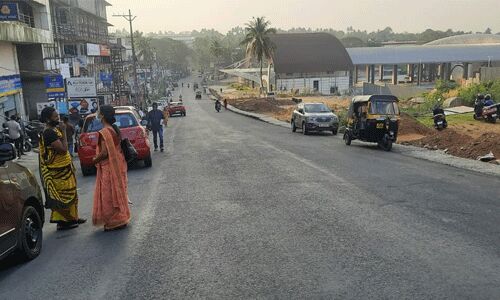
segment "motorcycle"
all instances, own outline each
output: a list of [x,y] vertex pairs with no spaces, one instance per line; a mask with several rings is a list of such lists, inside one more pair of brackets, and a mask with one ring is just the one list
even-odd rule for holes
[[220,112],[221,108],[221,103],[220,102],[216,102],[215,107],[216,111],[219,112]]
[[496,104],[488,106],[484,106],[480,103],[476,103],[474,109],[474,114],[473,116],[475,120],[484,120],[491,123],[495,123],[498,118],[499,108],[500,108],[500,104]]
[[437,114],[433,116],[434,122],[434,127],[439,131],[444,129],[447,128],[447,123],[444,115],[442,114]]

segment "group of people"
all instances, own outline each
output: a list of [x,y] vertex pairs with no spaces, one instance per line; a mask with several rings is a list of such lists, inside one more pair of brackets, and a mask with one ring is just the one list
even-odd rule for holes
[[[68,123],[65,118],[62,123],[56,110],[51,107],[45,107],[41,114],[41,121],[46,125],[41,135],[39,156],[40,164],[40,175],[46,198],[46,207],[52,211],[50,219],[50,223],[57,223],[57,230],[66,230],[76,228],[88,220],[79,217],[78,206],[79,202],[75,170],[69,150],[68,137]],[[105,231],[111,231],[125,228],[129,222],[131,218],[127,188],[127,166],[121,146],[121,133],[119,127],[115,125],[115,109],[108,105],[103,105],[99,109],[97,118],[103,123],[103,128],[99,132],[99,137],[96,154],[93,160],[97,170],[93,204],[92,223],[96,226],[103,226]]]
[[7,122],[4,123],[3,126],[8,132],[9,137],[13,142],[15,146],[17,153],[18,158],[25,154],[23,145],[25,136],[25,132],[22,120],[18,115],[12,115]]

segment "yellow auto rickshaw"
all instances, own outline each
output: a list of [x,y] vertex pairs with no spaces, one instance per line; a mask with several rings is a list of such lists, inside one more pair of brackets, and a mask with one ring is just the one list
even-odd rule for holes
[[367,96],[357,96],[352,99],[348,113],[348,123],[344,135],[344,140],[347,145],[351,145],[351,140],[358,140],[366,142],[377,143],[382,150],[389,151],[392,149],[392,144],[397,141],[398,130],[400,119],[400,114],[397,97],[390,95],[369,95]]

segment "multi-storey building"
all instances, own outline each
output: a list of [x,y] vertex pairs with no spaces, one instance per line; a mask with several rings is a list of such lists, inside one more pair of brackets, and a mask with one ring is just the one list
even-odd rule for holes
[[44,100],[42,99],[32,99],[39,87],[39,79],[44,72],[42,45],[54,43],[51,31],[49,0],[27,0],[19,1],[11,0],[9,1],[0,1],[0,123],[6,117],[17,114],[24,118],[28,115],[31,100]]

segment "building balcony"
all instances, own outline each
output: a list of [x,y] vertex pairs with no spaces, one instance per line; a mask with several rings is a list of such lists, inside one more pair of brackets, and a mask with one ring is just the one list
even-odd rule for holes
[[14,22],[0,22],[0,41],[5,41],[15,43],[38,44],[48,44],[53,43],[52,31],[29,27],[23,24],[18,23]]

